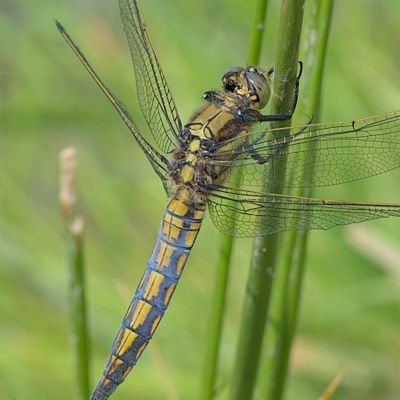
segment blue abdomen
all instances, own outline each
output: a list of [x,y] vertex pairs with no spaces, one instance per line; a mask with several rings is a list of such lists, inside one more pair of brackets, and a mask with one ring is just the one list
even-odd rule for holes
[[114,341],[111,352],[101,378],[91,396],[90,400],[106,400],[123,381],[137,362],[153,335],[168,305],[180,277],[200,228],[205,210],[198,210],[178,198],[174,198],[169,201],[152,255],[148,262],[147,267],[122,322],[122,325]]

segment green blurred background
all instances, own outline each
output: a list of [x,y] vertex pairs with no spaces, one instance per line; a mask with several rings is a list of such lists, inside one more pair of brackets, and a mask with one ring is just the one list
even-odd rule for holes
[[[53,23],[55,16],[63,23],[113,91],[128,106],[141,128],[148,133],[137,105],[131,62],[120,21],[117,1],[94,0],[57,2],[47,1],[0,0],[0,399],[73,399],[66,286],[64,230],[58,207],[58,152],[66,146],[76,146],[79,157],[79,197],[86,220],[86,251],[88,294],[92,348],[92,381],[97,380],[122,316],[150,255],[165,203],[162,186],[112,108],[65,45]],[[348,372],[334,399],[392,400],[400,398],[400,220],[395,219],[313,233],[310,243],[304,297],[287,399],[316,399],[342,367]],[[200,103],[202,91],[219,86],[220,75],[228,68],[245,63],[255,0],[186,1],[182,0],[151,0],[141,1],[150,34],[184,121]],[[345,120],[399,109],[400,89],[400,3],[396,0],[336,1],[324,86],[323,120]],[[195,400],[205,344],[211,292],[221,236],[207,219],[165,320],[137,368],[117,393],[114,399],[166,400]],[[226,399],[251,248],[251,240],[236,241],[222,349],[218,399]],[[366,180],[318,191],[319,197],[376,201],[400,202],[399,171]],[[263,48],[262,67],[273,65],[275,31],[279,15],[279,1],[273,0],[268,16],[266,38]]]

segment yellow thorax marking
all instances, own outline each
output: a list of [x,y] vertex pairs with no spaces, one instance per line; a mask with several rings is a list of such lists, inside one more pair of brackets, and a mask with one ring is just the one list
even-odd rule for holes
[[[220,129],[219,127],[218,120],[220,119],[221,109],[213,104],[206,107],[192,120],[190,125],[191,127],[190,129],[193,134],[198,136],[201,138],[211,139],[215,133],[214,129]],[[211,125],[216,125],[214,127]]]
[[199,150],[200,148],[200,140],[196,139],[195,139],[190,142],[189,149],[191,152],[195,152]]
[[[195,124],[199,126],[198,128],[193,125],[191,126],[190,130],[192,134],[197,136],[201,138],[211,139],[212,135],[209,129],[207,129],[208,127],[209,121],[206,117],[205,121],[201,120],[197,123]],[[201,113],[200,116],[203,117]],[[189,149],[191,149],[190,147],[189,145]],[[194,151],[196,150],[191,150]]]
[[190,164],[194,166],[195,165],[198,158],[192,153],[189,153],[186,158],[186,161]]
[[200,136],[205,138],[207,139],[211,139],[212,137],[212,132],[209,128],[209,121],[208,121],[202,125],[200,132]]
[[193,167],[189,165],[184,165],[181,171],[181,175],[183,182],[187,183],[193,181],[195,174]]

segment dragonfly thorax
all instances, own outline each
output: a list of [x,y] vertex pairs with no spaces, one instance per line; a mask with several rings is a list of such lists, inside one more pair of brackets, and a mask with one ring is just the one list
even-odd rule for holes
[[251,106],[256,109],[262,109],[268,102],[271,94],[270,85],[270,79],[268,74],[264,74],[261,70],[253,66],[247,68],[237,67],[232,68],[222,76],[222,86],[224,93],[228,95],[235,94],[248,99]]
[[204,146],[204,139],[203,139],[196,135],[192,136],[190,132],[185,143],[184,143],[175,150],[173,158],[174,158],[175,170],[175,182],[178,184],[202,186],[207,178],[204,168],[205,168],[204,155],[208,146]]

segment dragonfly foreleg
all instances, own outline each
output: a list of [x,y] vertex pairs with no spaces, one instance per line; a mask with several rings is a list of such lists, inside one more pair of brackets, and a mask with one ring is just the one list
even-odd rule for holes
[[299,84],[302,73],[303,67],[303,63],[299,60],[300,70],[296,79],[295,86],[294,96],[292,104],[290,109],[287,113],[281,114],[276,114],[264,115],[253,109],[246,111],[243,115],[244,118],[249,120],[249,122],[264,122],[281,121],[285,121],[291,119],[294,112],[296,108],[299,94]]
[[210,103],[220,107],[224,104],[225,100],[223,96],[219,92],[212,90],[211,90],[203,93],[203,99]]

